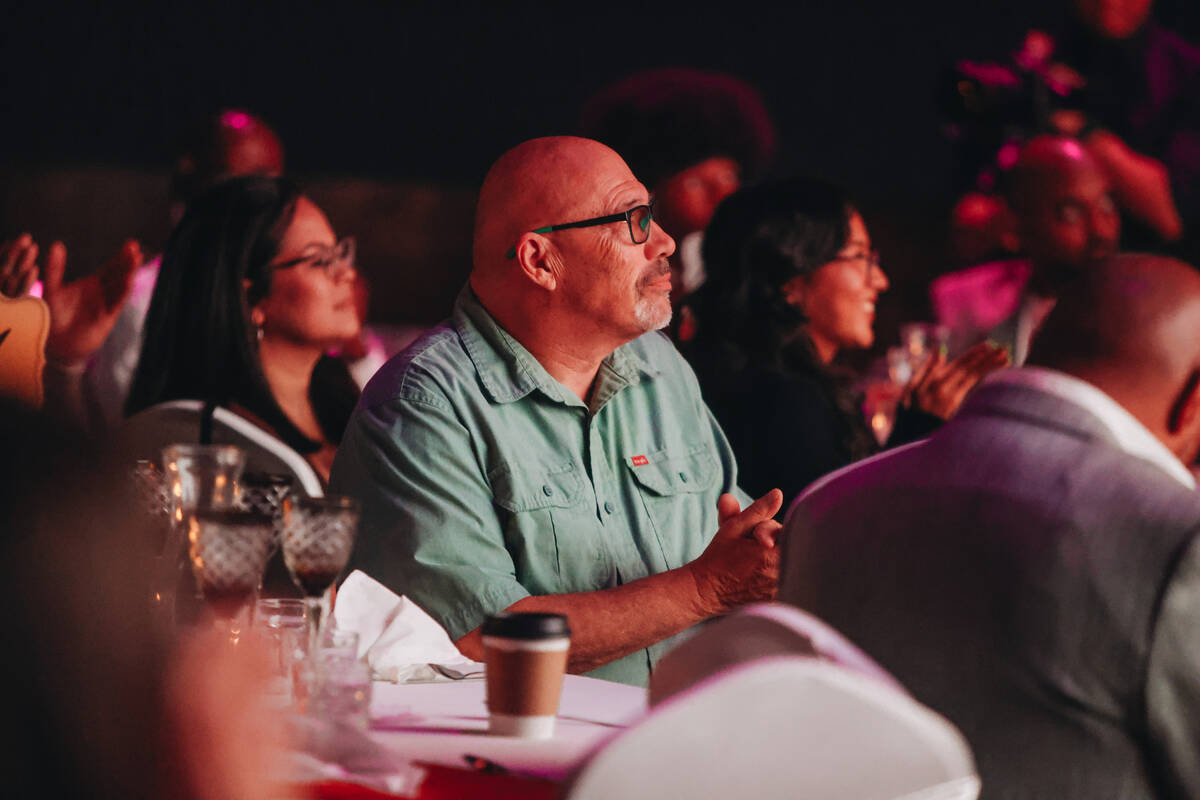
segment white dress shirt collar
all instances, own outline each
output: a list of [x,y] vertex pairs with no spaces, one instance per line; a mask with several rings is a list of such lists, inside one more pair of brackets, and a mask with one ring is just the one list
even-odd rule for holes
[[1126,453],[1150,462],[1189,488],[1194,490],[1197,485],[1194,477],[1181,461],[1136,418],[1103,391],[1088,382],[1054,370],[1038,367],[1023,367],[997,371],[984,380],[989,384],[1005,383],[1025,386],[1042,391],[1079,407],[1092,414],[1107,428],[1119,448]]

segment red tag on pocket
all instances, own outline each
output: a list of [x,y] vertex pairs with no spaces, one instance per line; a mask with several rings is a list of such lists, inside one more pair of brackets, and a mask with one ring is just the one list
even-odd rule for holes
[[648,458],[644,455],[638,455],[631,458],[631,462],[633,466],[641,466],[649,464]]

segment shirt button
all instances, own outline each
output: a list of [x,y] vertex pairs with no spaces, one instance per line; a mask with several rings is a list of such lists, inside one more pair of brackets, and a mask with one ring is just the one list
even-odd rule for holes
[[543,485],[542,490],[545,495],[549,496],[553,495],[553,489],[549,484]]
[[679,475],[680,480],[685,483],[688,482],[688,477],[686,473],[684,472],[680,472]]
[[604,510],[608,514],[613,514],[615,509],[613,505],[610,501],[606,501],[603,505]]

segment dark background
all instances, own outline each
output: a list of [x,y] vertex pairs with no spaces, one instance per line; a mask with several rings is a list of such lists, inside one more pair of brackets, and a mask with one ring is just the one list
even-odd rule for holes
[[[182,127],[219,107],[245,107],[266,118],[286,142],[289,171],[307,182],[340,233],[359,234],[363,270],[374,283],[373,317],[393,321],[431,322],[444,315],[468,268],[472,192],[495,155],[524,138],[572,131],[581,102],[603,85],[641,69],[675,64],[724,70],[760,88],[780,130],[780,149],[772,173],[810,172],[835,180],[856,199],[881,250],[894,287],[881,307],[881,326],[922,314],[927,279],[945,270],[942,229],[950,200],[950,152],[939,130],[934,88],[939,69],[959,57],[998,57],[1017,48],[1027,27],[1055,25],[1066,5],[1059,0],[917,0],[811,0],[781,7],[747,2],[685,5],[608,2],[560,4],[356,2],[340,3],[161,4],[141,10],[50,3],[16,4],[3,14],[3,124],[0,128],[0,237],[31,229],[38,237],[67,240],[76,272],[134,234],[153,252],[166,240],[165,176]],[[1194,40],[1200,18],[1194,0],[1158,0],[1157,15]]]

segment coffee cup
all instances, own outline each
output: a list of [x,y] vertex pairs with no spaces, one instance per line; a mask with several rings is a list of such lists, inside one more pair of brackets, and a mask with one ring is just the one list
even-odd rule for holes
[[488,618],[481,629],[485,649],[487,706],[489,710],[489,732],[498,735],[543,739],[552,737],[569,650],[570,632],[565,615],[545,613],[503,613]]

